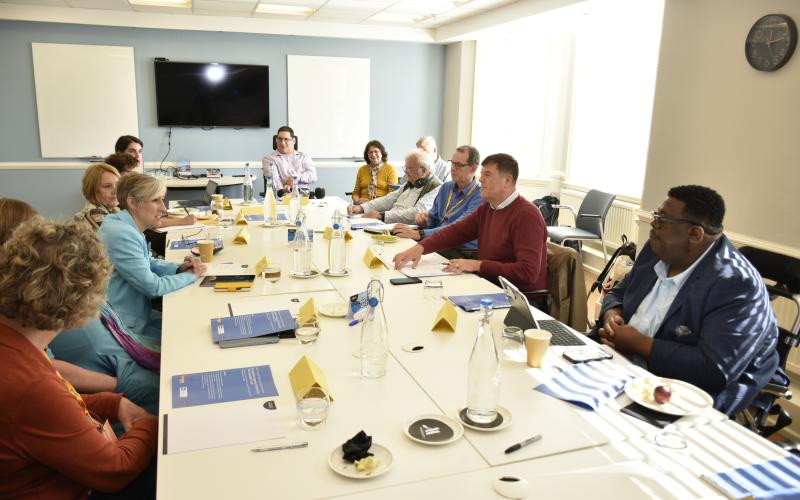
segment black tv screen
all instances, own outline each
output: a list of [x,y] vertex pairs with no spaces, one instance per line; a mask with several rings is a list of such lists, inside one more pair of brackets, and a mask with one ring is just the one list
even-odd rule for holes
[[158,126],[237,127],[269,127],[269,75],[268,66],[210,63],[175,62],[155,60],[155,73],[157,116]]

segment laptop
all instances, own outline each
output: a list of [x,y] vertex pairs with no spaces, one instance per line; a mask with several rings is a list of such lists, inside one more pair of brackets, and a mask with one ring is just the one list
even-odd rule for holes
[[214,180],[208,180],[203,197],[203,199],[197,200],[180,200],[176,201],[177,206],[182,207],[189,207],[210,206],[212,201],[212,195],[216,193],[218,185]]
[[525,295],[520,292],[518,288],[502,276],[498,278],[503,289],[508,296],[511,302],[511,306],[503,322],[508,326],[514,326],[518,327],[524,331],[528,329],[543,329],[549,331],[552,335],[550,344],[553,346],[584,346],[586,342],[570,330],[567,326],[556,320],[536,320],[531,311],[531,307]]

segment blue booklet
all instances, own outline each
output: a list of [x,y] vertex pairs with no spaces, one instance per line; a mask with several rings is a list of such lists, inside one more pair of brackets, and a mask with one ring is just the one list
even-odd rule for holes
[[273,343],[277,343],[282,334],[291,336],[295,329],[296,323],[289,310],[282,310],[236,316],[230,316],[211,319],[212,340],[223,348]]
[[278,393],[269,365],[262,365],[249,367],[198,373],[176,375],[172,377],[172,402],[173,408],[186,407],[234,401],[259,398],[277,397]]
[[198,240],[186,239],[188,240],[175,240],[170,243],[170,250],[178,250],[195,248],[198,244]]
[[[244,215],[244,219],[250,222],[263,222],[265,219],[263,214],[250,214],[248,215]],[[286,221],[289,219],[285,213],[277,213],[277,221]]]
[[511,308],[511,303],[508,297],[505,293],[499,292],[501,293],[489,294],[483,294],[456,296],[448,296],[448,299],[457,306],[468,312],[472,312],[480,310],[480,300],[487,297],[493,301],[493,309]]

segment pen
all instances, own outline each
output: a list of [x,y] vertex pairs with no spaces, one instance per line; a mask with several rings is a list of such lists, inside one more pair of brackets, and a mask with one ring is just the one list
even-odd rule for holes
[[505,454],[509,454],[535,442],[541,439],[543,435],[539,434],[534,436],[519,443],[515,444],[511,446],[505,450]]
[[304,448],[308,446],[308,442],[302,442],[294,444],[280,446],[270,447],[259,447],[251,449],[252,452],[264,452],[282,450],[287,449],[291,449]]

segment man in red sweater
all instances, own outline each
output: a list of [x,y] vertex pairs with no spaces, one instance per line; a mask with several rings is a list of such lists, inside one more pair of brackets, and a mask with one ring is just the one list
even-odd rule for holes
[[519,168],[516,160],[510,155],[499,153],[484,158],[480,178],[481,196],[485,202],[475,212],[433,234],[409,249],[396,255],[394,259],[395,268],[399,269],[410,261],[415,268],[422,255],[458,246],[478,238],[478,259],[451,259],[444,271],[456,273],[473,272],[498,285],[498,276],[503,276],[524,291],[547,289],[546,241],[547,237],[546,225],[538,208],[520,196],[516,189]]

